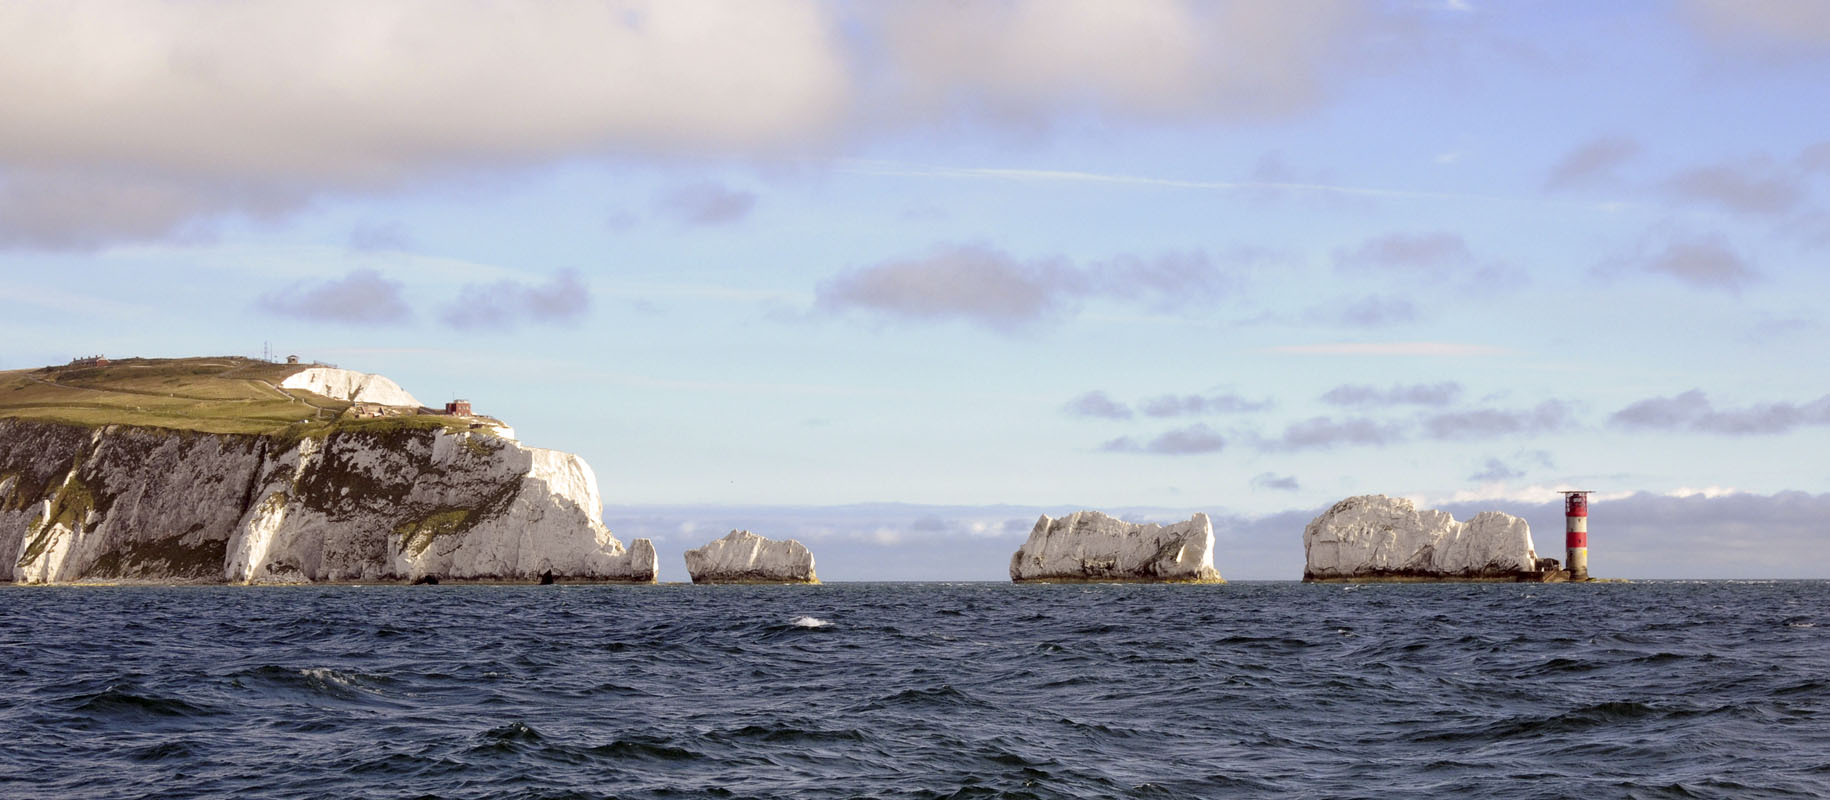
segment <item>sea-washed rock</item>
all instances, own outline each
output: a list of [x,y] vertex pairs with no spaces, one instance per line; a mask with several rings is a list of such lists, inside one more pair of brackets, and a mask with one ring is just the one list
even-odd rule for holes
[[1190,520],[1166,526],[1150,523],[1129,523],[1096,511],[1079,511],[1058,519],[1041,516],[1024,544],[1011,556],[1010,573],[1013,582],[1224,582],[1211,561],[1214,542],[1211,523],[1205,514],[1196,513]]
[[734,530],[723,537],[696,549],[686,551],[684,557],[691,580],[696,583],[818,583],[812,553],[797,540],[773,540],[745,530]]
[[1304,580],[1489,580],[1524,579],[1539,572],[1539,565],[1527,523],[1518,517],[1494,511],[1483,512],[1462,523],[1444,511],[1417,510],[1410,500],[1379,495],[1366,495],[1343,500],[1308,524],[1303,536],[1306,559]]

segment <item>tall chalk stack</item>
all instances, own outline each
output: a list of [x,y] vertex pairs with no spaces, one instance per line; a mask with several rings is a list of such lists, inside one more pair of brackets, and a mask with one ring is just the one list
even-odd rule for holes
[[1588,580],[1587,540],[1588,495],[1593,492],[1583,491],[1565,491],[1567,566],[1571,580]]

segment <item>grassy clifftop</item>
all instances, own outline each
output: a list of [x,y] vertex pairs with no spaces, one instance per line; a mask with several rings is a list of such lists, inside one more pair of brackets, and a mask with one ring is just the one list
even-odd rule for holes
[[221,434],[255,434],[291,437],[323,435],[337,430],[396,429],[404,427],[468,427],[463,420],[433,415],[410,415],[357,420],[348,415],[351,403],[296,389],[281,389],[279,383],[307,366],[280,364],[238,357],[168,359],[121,359],[102,366],[60,366],[0,372],[0,417],[61,423],[92,427],[117,424]]

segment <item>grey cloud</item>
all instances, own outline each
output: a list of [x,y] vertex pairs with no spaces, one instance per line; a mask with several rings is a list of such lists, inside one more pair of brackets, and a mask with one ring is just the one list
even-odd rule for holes
[[1297,491],[1301,488],[1298,480],[1293,476],[1284,476],[1269,472],[1265,472],[1254,477],[1251,483],[1254,487],[1283,491]]
[[1188,395],[1163,395],[1141,401],[1140,407],[1144,414],[1157,418],[1189,415],[1254,412],[1270,408],[1270,400],[1253,400],[1234,394]]
[[1482,409],[1438,414],[1426,418],[1423,422],[1424,432],[1432,438],[1446,440],[1461,440],[1511,435],[1548,433],[1566,429],[1574,425],[1572,410],[1568,404],[1557,400],[1547,400],[1530,409],[1524,410]]
[[1334,258],[1337,268],[1367,268],[1390,269],[1437,273],[1472,264],[1475,258],[1463,237],[1449,233],[1436,232],[1420,234],[1394,234],[1368,240],[1352,250],[1342,249],[1335,251]]
[[916,518],[909,525],[909,530],[927,532],[943,532],[949,529],[947,521],[937,515],[929,515]]
[[132,175],[104,175],[74,168],[63,174],[30,169],[9,169],[0,152],[0,246],[58,250],[86,250],[128,241],[173,237],[188,238],[208,233],[201,220],[234,211],[266,219],[300,208],[306,198],[294,190],[213,180],[184,181]]
[[1293,451],[1330,448],[1346,445],[1363,445],[1380,446],[1396,443],[1403,439],[1402,428],[1395,424],[1364,418],[1337,419],[1319,416],[1288,425],[1278,438],[1259,441],[1260,449],[1272,451]]
[[[1524,283],[1527,279],[1521,271],[1498,262],[1483,261],[1477,257],[1463,237],[1446,231],[1413,234],[1394,234],[1371,238],[1352,248],[1338,248],[1333,253],[1335,268],[1344,273],[1367,273],[1429,279],[1446,284],[1460,291],[1487,292]],[[1407,321],[1415,315],[1415,309],[1399,298],[1388,298],[1356,307],[1349,306],[1339,313],[1341,320],[1351,322],[1357,316],[1361,324],[1374,325]]]
[[469,330],[514,328],[526,323],[553,324],[574,322],[585,315],[590,303],[588,288],[576,271],[567,270],[556,273],[546,284],[532,285],[510,280],[487,284],[474,284],[463,287],[458,298],[442,310],[440,320],[455,328]]
[[1225,281],[1216,262],[1202,254],[1170,254],[1154,259],[1127,257],[1102,261],[1082,269],[1061,258],[1023,260],[983,244],[943,245],[924,257],[891,261],[845,271],[821,284],[816,291],[815,309],[831,313],[860,310],[896,318],[926,321],[960,320],[1008,331],[1035,323],[1087,299],[1142,301],[1155,306],[1185,303],[1208,297]]
[[1482,482],[1491,482],[1507,480],[1522,477],[1525,473],[1516,469],[1496,458],[1488,458],[1481,470],[1469,476],[1468,480]]
[[410,320],[412,313],[404,298],[401,284],[384,278],[375,270],[361,269],[335,280],[312,283],[300,283],[285,290],[264,295],[257,302],[258,307],[277,314],[311,321],[379,325],[397,324]]
[[1781,173],[1770,159],[1762,157],[1735,164],[1722,164],[1690,170],[1674,176],[1665,182],[1666,192],[1676,198],[1714,205],[1733,212],[1752,215],[1771,216],[1783,215],[1797,208],[1804,195],[1804,187],[1794,176]]
[[1324,306],[1311,309],[1307,316],[1313,322],[1341,325],[1362,328],[1376,328],[1410,323],[1416,321],[1419,315],[1415,303],[1405,297],[1369,296],[1342,305]]
[[1612,179],[1616,169],[1643,151],[1643,146],[1637,141],[1625,138],[1611,137],[1594,140],[1576,148],[1565,155],[1550,171],[1546,184],[1547,189],[1562,189]]
[[1130,419],[1133,415],[1131,409],[1124,404],[1114,400],[1103,391],[1090,391],[1069,401],[1062,409],[1067,413],[1075,416],[1094,417],[1112,419]]
[[1815,171],[1830,172],[1830,139],[1807,147],[1801,153],[1798,159],[1799,165],[1807,171]]
[[1515,459],[1530,462],[1545,469],[1555,469],[1555,462],[1550,452],[1545,450],[1523,450],[1515,453]]
[[1674,396],[1649,398],[1629,405],[1611,415],[1608,422],[1615,427],[1632,430],[1663,430],[1732,435],[1768,435],[1785,433],[1800,427],[1830,425],[1830,394],[1807,403],[1772,402],[1731,409],[1716,409],[1701,390],[1691,390]]
[[400,250],[406,249],[411,243],[411,239],[399,223],[391,222],[383,223],[365,222],[357,225],[351,230],[348,239],[348,245],[352,250],[367,251]]
[[1719,42],[1769,56],[1776,44],[1784,48],[1816,49],[1830,46],[1830,5],[1816,2],[1794,2],[1790,0],[1686,0],[1687,19],[1703,33]]
[[637,226],[640,221],[637,215],[625,209],[618,209],[609,213],[605,218],[604,222],[606,229],[616,232],[622,232],[631,230]]
[[1692,390],[1675,396],[1652,398],[1636,402],[1610,415],[1610,423],[1618,427],[1648,429],[1674,429],[1687,426],[1690,422],[1711,412],[1712,408],[1704,393],[1699,390]]
[[749,214],[757,203],[757,196],[751,192],[731,190],[716,182],[701,182],[673,188],[657,195],[654,202],[657,210],[670,216],[684,224],[703,226],[721,225],[737,222]]
[[1384,388],[1369,385],[1345,384],[1337,386],[1322,395],[1320,399],[1329,404],[1352,407],[1406,405],[1445,406],[1455,401],[1462,393],[1463,387],[1457,382],[1440,382],[1429,384],[1392,385]]
[[1206,301],[1218,296],[1229,286],[1228,274],[1219,268],[1207,253],[1195,251],[1166,253],[1150,258],[1127,255],[1095,263],[1087,269],[1089,283],[1097,291],[1113,297],[1143,300],[1156,307],[1169,307]]
[[1260,183],[1284,183],[1296,181],[1298,177],[1294,169],[1289,165],[1281,151],[1274,150],[1262,154],[1256,162],[1250,174],[1252,181]]
[[1147,442],[1141,444],[1130,437],[1123,437],[1106,442],[1100,449],[1110,452],[1129,452],[1168,455],[1187,455],[1220,452],[1225,446],[1226,442],[1223,436],[1204,424],[1196,424],[1164,432]]
[[1810,211],[1796,216],[1782,224],[1780,232],[1814,247],[1830,247],[1830,212],[1822,211]]
[[1668,242],[1662,249],[1644,260],[1641,265],[1645,271],[1665,275],[1699,288],[1736,291],[1759,278],[1757,272],[1741,257],[1731,250],[1720,236],[1706,236],[1680,239]]
[[831,312],[858,309],[909,319],[926,320],[961,319],[1004,330],[1035,322],[1084,290],[1084,276],[1058,259],[1021,261],[1001,251],[978,245],[944,247],[924,258],[888,262],[844,272],[818,286],[815,306]]
[[1796,340],[1799,336],[1819,335],[1825,324],[1812,314],[1807,313],[1785,316],[1764,313],[1754,316],[1744,337],[1747,341],[1757,344],[1765,344],[1788,340]]

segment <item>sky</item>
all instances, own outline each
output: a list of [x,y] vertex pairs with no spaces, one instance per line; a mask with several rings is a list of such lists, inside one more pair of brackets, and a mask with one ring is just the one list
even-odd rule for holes
[[1216,522],[1216,566],[1230,579],[1300,578],[1302,526],[1341,498],[1378,492],[1465,514],[1491,508],[1527,517],[1541,555],[1561,555],[1558,490],[1592,489],[1591,571],[1624,577],[1830,577],[1830,358],[1822,305],[1830,277],[1830,4],[1764,0],[1633,2],[1046,0],[851,3],[808,0],[248,2],[18,1],[0,5],[0,370],[62,363],[76,356],[292,355],[392,377],[429,405],[464,396],[534,446],[580,453],[595,469],[615,534],[655,538],[664,581],[685,579],[679,553],[738,527],[809,543],[827,580],[999,579],[1036,516],[1090,508],[1161,523],[1207,512]]

